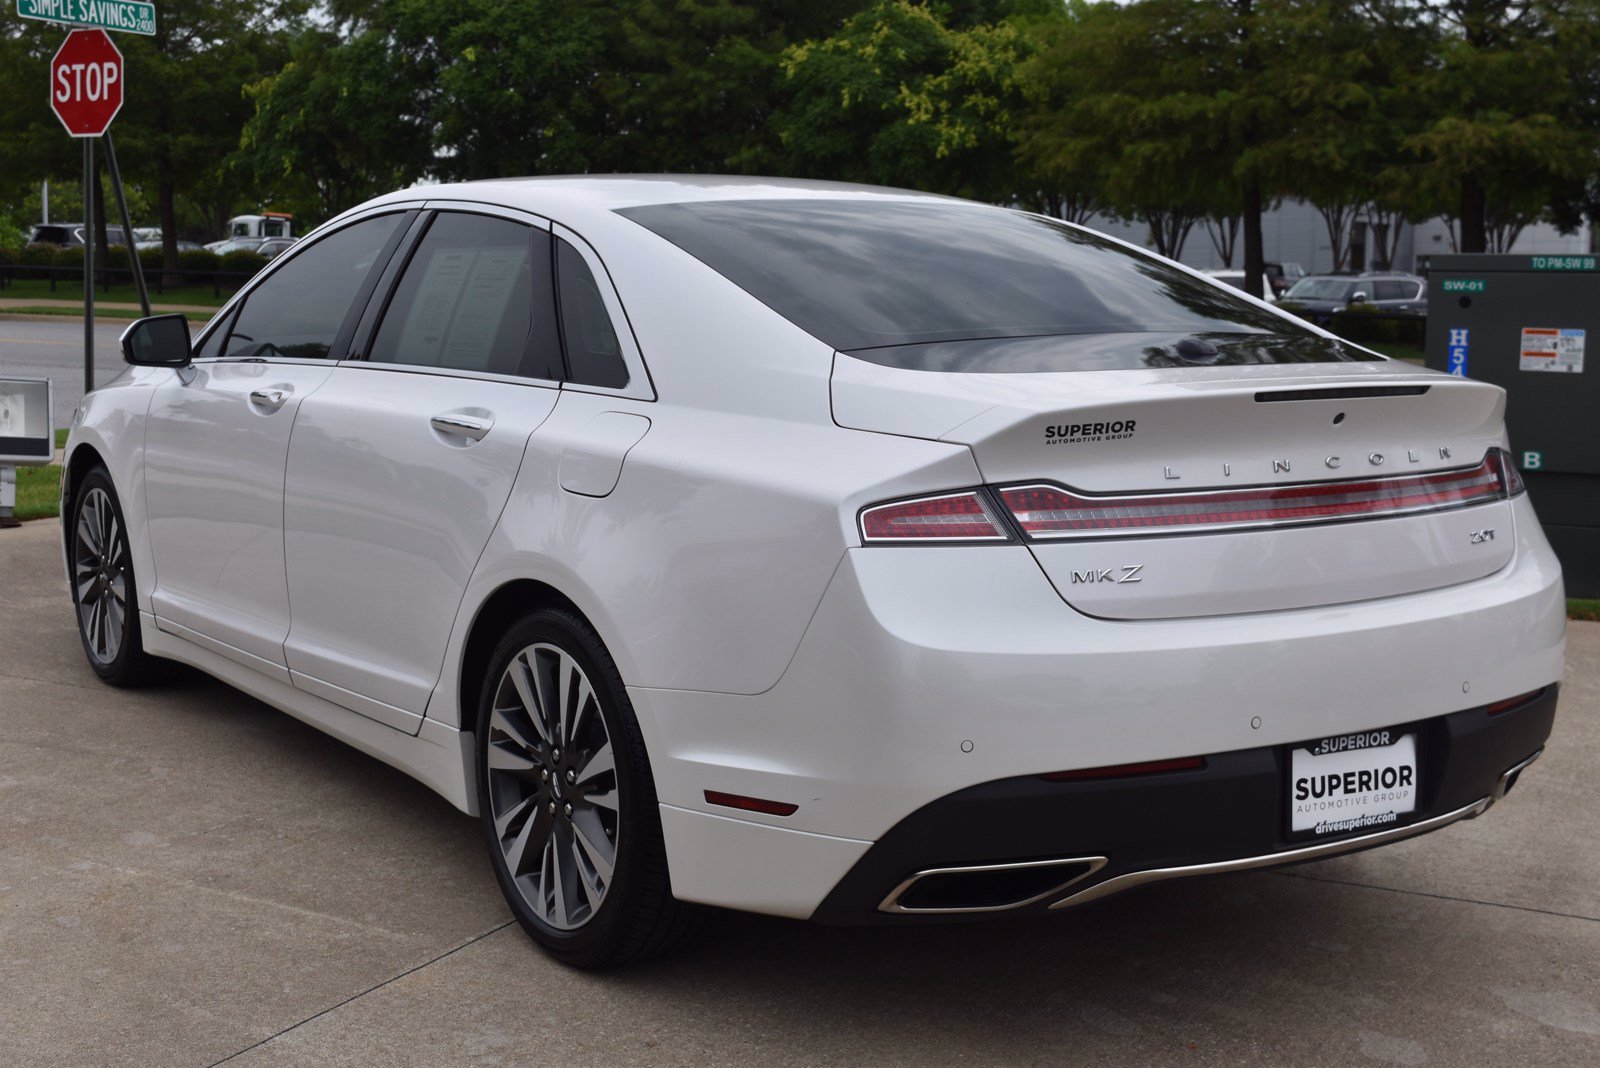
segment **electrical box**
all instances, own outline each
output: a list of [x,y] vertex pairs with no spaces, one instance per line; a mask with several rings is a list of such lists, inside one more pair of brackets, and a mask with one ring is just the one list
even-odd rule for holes
[[32,379],[0,377],[0,465],[46,465],[52,462],[55,454],[54,433],[52,422],[52,385],[50,379]]
[[1600,597],[1600,256],[1584,255],[1440,255],[1432,258],[1428,273],[1427,367],[1499,385],[1507,390],[1507,425],[1512,454],[1528,486],[1532,504],[1563,566],[1569,596]]

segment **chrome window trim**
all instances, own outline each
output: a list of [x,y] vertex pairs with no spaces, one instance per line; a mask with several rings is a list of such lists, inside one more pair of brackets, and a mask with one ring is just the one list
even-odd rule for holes
[[630,320],[616,290],[614,281],[600,256],[581,235],[557,222],[552,224],[553,236],[567,241],[582,256],[594,277],[623,350],[624,361],[629,373],[629,382],[622,388],[601,387],[564,381],[561,386],[564,390],[650,401],[655,401],[657,396]]
[[[983,913],[1001,912],[1022,908],[1053,896],[1096,873],[1108,863],[1108,858],[1101,856],[1086,856],[1038,861],[932,868],[915,872],[895,887],[878,906],[878,911],[893,914],[924,915]],[[932,908],[905,907],[899,904],[899,898],[910,888],[922,879],[936,875],[1033,869],[1088,864],[1087,870],[1045,891],[1022,900],[995,906]]]
[[416,374],[422,374],[551,389],[558,389],[562,386],[558,380],[475,371],[471,370],[397,363],[375,362],[362,359],[347,359],[337,362],[338,367]]
[[[196,351],[209,340],[211,332],[264,281],[328,233],[374,216],[422,209],[423,202],[418,199],[382,204],[336,216],[297,240],[293,246],[271,259],[213,314],[191,344]],[[307,363],[333,366],[337,361],[262,357],[253,361],[264,363]],[[215,356],[191,361],[194,366],[224,361],[240,362],[238,358]]]
[[1131,872],[1108,879],[1051,904],[1049,910],[1074,907],[1143,885],[1186,877],[1243,872],[1319,859],[1398,841],[1423,834],[1481,814],[1493,803],[1494,797],[1484,797],[1462,808],[1416,823],[1372,834],[1322,843],[1274,853],[1223,861]]

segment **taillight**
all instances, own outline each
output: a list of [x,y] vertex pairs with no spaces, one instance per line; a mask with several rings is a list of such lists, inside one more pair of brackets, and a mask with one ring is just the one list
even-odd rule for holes
[[1051,485],[1030,485],[999,490],[1000,496],[1028,537],[1041,540],[1247,529],[1423,513],[1500,500],[1521,491],[1521,482],[1503,451],[1494,448],[1477,467],[1412,476],[1261,487],[1249,489],[1118,496],[1085,495]]
[[1507,497],[1513,497],[1526,491],[1526,486],[1510,454],[1503,449],[1491,449],[1485,462],[1494,462],[1498,466]]
[[860,515],[861,532],[865,544],[926,543],[973,541],[1001,542],[1010,540],[1008,533],[984,495],[977,490],[898,501],[866,508]]

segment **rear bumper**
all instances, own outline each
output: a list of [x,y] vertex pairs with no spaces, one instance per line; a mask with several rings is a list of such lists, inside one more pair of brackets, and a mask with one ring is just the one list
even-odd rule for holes
[[[860,858],[813,914],[818,921],[845,924],[928,921],[1037,913],[1084,904],[1144,884],[1182,877],[1280,866],[1387,844],[1477,816],[1498,800],[1543,747],[1553,723],[1559,687],[1551,685],[1526,704],[1491,716],[1483,706],[1407,726],[1419,732],[1420,807],[1400,825],[1323,840],[1294,839],[1288,834],[1286,785],[1289,746],[1275,746],[1208,755],[1205,769],[1098,781],[1054,783],[1031,776],[980,784],[940,798],[903,819]],[[1029,878],[1019,874],[1032,862],[1051,866]],[[953,872],[973,871],[964,883],[947,878]],[[986,887],[987,870],[1006,873]]]
[[[1338,606],[1216,618],[1115,622],[1088,618],[1064,604],[1025,547],[851,549],[835,576],[786,672],[773,688],[755,696],[630,687],[663,808],[673,810],[664,827],[674,892],[688,900],[797,917],[816,914],[878,844],[927,811],[970,793],[978,800],[1046,786],[1036,776],[1051,772],[1219,753],[1201,796],[1161,802],[1162,783],[1117,801],[1132,839],[1114,852],[1105,841],[1063,840],[1051,809],[1022,811],[995,847],[944,857],[913,849],[849,893],[844,913],[871,916],[895,883],[923,865],[1073,856],[1092,848],[1121,865],[1095,873],[1096,882],[1130,870],[1276,853],[1280,803],[1264,803],[1251,777],[1272,776],[1280,747],[1331,735],[1434,721],[1550,685],[1561,679],[1566,619],[1560,572],[1525,501],[1515,501],[1517,551],[1508,566],[1486,578],[1436,590]],[[1427,815],[1439,815],[1489,796],[1500,773],[1538,748],[1543,736],[1518,753],[1515,743],[1493,749],[1472,792],[1435,779]],[[1139,810],[1166,812],[1147,834],[1168,828],[1179,843],[1196,827],[1236,824],[1239,837],[1188,855],[1138,838]],[[706,790],[796,805],[787,817],[731,810],[707,802]],[[1114,804],[1096,792],[1090,815]]]

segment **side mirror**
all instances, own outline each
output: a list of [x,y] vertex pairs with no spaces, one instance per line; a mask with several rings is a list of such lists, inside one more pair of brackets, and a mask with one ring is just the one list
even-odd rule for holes
[[140,319],[131,324],[121,335],[120,341],[126,363],[138,366],[181,367],[189,365],[192,359],[190,334],[186,316],[179,314],[167,314]]
[[1368,302],[1369,298],[1367,293],[1363,291],[1357,291],[1350,299],[1350,304],[1363,303]]

